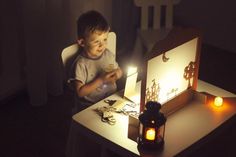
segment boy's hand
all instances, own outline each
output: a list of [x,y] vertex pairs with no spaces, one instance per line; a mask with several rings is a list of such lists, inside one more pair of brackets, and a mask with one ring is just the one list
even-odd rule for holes
[[101,76],[101,78],[103,81],[103,83],[115,83],[115,82],[117,79],[116,71],[114,69],[113,71],[106,73]]
[[116,77],[116,81],[117,79],[118,81],[119,77],[120,79],[123,73],[121,69],[119,68],[118,68],[114,70]]

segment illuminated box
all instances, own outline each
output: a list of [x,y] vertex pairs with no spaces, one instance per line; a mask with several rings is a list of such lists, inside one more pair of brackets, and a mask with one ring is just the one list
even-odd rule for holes
[[140,107],[140,111],[144,110],[146,102],[149,101],[157,101],[164,105],[162,107],[166,114],[178,109],[184,102],[177,102],[181,104],[177,104],[175,103],[171,105],[166,102],[173,100],[173,99],[182,95],[188,91],[192,91],[196,90],[198,77],[199,62],[201,43],[201,34],[198,30],[190,28],[175,28],[170,32],[166,38],[156,43],[153,48],[148,54],[142,67],[143,69],[142,77],[141,94]]

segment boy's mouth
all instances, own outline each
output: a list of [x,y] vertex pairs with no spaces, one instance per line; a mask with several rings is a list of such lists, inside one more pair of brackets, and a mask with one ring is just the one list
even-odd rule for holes
[[103,49],[97,51],[100,53],[101,53],[105,50]]

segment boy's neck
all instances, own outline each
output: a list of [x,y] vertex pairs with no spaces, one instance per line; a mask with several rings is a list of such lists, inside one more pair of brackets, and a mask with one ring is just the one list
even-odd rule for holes
[[83,56],[89,59],[96,60],[101,58],[103,54],[98,57],[94,58],[88,55],[89,54],[84,51],[82,51],[82,56]]

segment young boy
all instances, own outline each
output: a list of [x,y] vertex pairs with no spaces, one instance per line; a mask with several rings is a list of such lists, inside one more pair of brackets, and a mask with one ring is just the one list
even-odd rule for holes
[[106,49],[108,35],[110,28],[107,22],[103,16],[99,12],[93,11],[88,11],[80,16],[77,22],[77,35],[78,39],[77,41],[80,48],[79,56],[78,56],[73,65],[73,72],[72,77],[76,93],[76,104],[75,108],[73,112],[75,113],[82,110],[89,106],[110,95],[116,91],[116,81],[121,78],[122,74],[122,70],[120,69],[113,53]]

